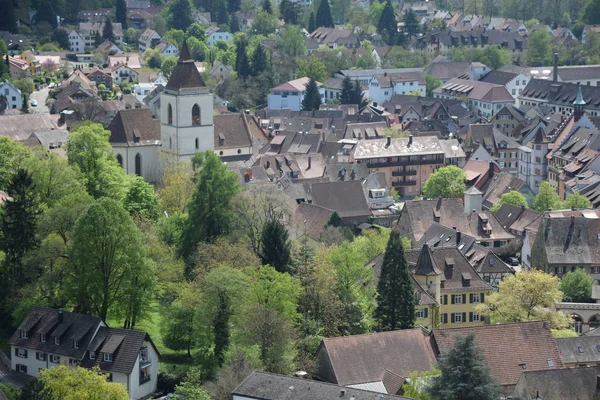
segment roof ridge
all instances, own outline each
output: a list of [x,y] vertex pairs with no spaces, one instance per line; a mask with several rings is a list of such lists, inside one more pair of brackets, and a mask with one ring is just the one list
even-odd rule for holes
[[422,329],[419,327],[413,327],[415,328],[404,329],[391,331],[379,332],[374,332],[359,334],[358,335],[340,336],[332,337],[323,339],[323,342],[340,339],[351,338],[361,337],[368,336],[376,335],[389,334],[396,334],[401,332],[405,332],[418,330],[422,332]]

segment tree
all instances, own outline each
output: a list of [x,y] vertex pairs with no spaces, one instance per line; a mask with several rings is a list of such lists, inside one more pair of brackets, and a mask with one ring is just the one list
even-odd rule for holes
[[158,69],[162,67],[163,60],[163,56],[159,49],[155,49],[149,48],[144,52],[143,56],[144,60],[149,68],[156,69]]
[[392,331],[398,329],[406,329],[414,327],[415,315],[415,308],[414,295],[408,263],[406,259],[403,247],[398,230],[393,229],[390,235],[384,257],[381,269],[381,273],[377,288],[377,307],[375,311],[375,318],[377,319],[379,331]]
[[128,211],[131,216],[139,216],[153,220],[157,220],[159,215],[159,204],[158,197],[152,185],[144,181],[143,178],[137,175],[132,175],[128,177],[129,181],[127,191],[123,200],[123,205],[126,211]]
[[437,78],[434,76],[427,74],[425,74],[426,88],[426,95],[428,96],[432,96],[432,94],[433,90],[440,86],[441,86],[441,81]]
[[524,195],[519,192],[515,190],[511,190],[510,192],[504,193],[496,204],[489,210],[494,213],[500,209],[502,205],[513,205],[517,206],[528,207],[527,201]]
[[359,109],[361,110],[365,108],[368,102],[365,100],[362,87],[359,81],[355,81],[352,93],[352,103],[350,104],[354,104],[358,105]]
[[273,11],[270,0],[264,0],[262,6],[263,10],[266,12],[270,14],[273,14]]
[[539,29],[532,33],[529,38],[529,46],[527,60],[530,65],[536,66],[545,65],[550,62],[552,52],[551,35],[543,29]]
[[181,30],[185,31],[192,23],[192,8],[189,0],[170,0],[166,6],[166,11],[167,21],[169,28]]
[[443,167],[432,173],[423,186],[423,195],[429,199],[441,197],[444,198],[456,198],[462,196],[462,195],[466,188],[466,177],[462,169],[452,165]]
[[128,29],[127,22],[127,12],[126,1],[124,0],[116,0],[116,7],[115,18],[116,22],[121,23],[123,31],[127,30]]
[[47,0],[40,0],[35,17],[38,25],[42,22],[48,23],[52,28],[56,28],[58,23],[57,20],[57,15],[53,5],[54,2]]
[[168,308],[168,314],[163,318],[161,328],[161,337],[165,346],[170,349],[175,350],[187,350],[188,357],[192,357],[191,350],[194,345],[196,336],[195,310],[198,304],[197,295],[186,286],[180,292],[177,300],[175,300]]
[[317,10],[315,21],[315,28],[322,27],[333,28],[334,26],[333,20],[330,7],[328,0],[321,0],[321,1]]
[[14,2],[10,0],[0,0],[0,9],[2,9],[2,13],[0,13],[0,30],[7,31],[14,33],[18,33],[17,20],[14,9]]
[[35,90],[35,86],[32,79],[26,78],[21,78],[23,79],[18,79],[13,82],[14,86],[18,89],[24,94],[30,96],[33,92]]
[[26,161],[31,155],[31,151],[20,142],[14,140],[6,136],[0,136],[0,190],[6,191],[9,185],[11,184],[14,173],[20,168],[24,166]]
[[579,209],[592,208],[592,204],[588,198],[578,193],[573,193],[568,195],[561,208],[566,209],[573,209],[571,208]]
[[540,184],[538,192],[534,199],[532,207],[535,211],[542,212],[552,209],[557,209],[560,205],[560,199],[554,188],[550,183],[545,181]]
[[332,12],[334,23],[341,24],[341,25],[345,24],[348,20],[350,10],[352,6],[352,0],[332,0]]
[[36,237],[38,217],[40,213],[40,206],[36,195],[34,183],[31,175],[23,168],[17,170],[11,182],[7,188],[7,193],[12,199],[5,202],[0,212],[0,248],[4,253],[3,271],[8,283],[14,287],[18,287],[26,283],[25,271],[23,267],[23,256],[38,245],[38,241]]
[[230,17],[229,25],[231,33],[234,34],[240,31],[239,21],[237,17],[233,12]]
[[298,69],[297,76],[302,77],[307,77],[315,81],[323,81],[327,78],[327,73],[325,65],[313,54],[306,58],[298,60]]
[[[62,49],[69,50],[70,46],[69,39],[69,35],[66,31],[66,30],[60,28],[56,28],[52,33],[50,40],[57,43]],[[0,53],[2,53],[2,51],[0,48]]]
[[260,257],[263,265],[271,265],[279,272],[290,272],[291,260],[291,243],[288,238],[288,231],[279,219],[274,219],[267,222],[263,228],[262,236],[261,240],[262,246]]
[[590,0],[585,7],[583,18],[582,18],[585,23],[591,25],[600,24],[600,0]]
[[269,13],[261,9],[256,14],[253,21],[252,26],[251,33],[254,35],[262,35],[267,36],[274,33],[277,27],[277,16]]
[[183,214],[191,198],[194,186],[193,181],[193,171],[189,163],[185,163],[178,158],[167,159],[161,182],[158,189],[161,210],[167,212],[167,214],[172,214],[178,212]]
[[397,20],[396,22],[395,12],[390,0],[387,0],[380,13],[379,18],[377,22],[377,32],[381,35],[388,45],[392,45],[396,44],[396,39],[398,35]]
[[416,14],[413,9],[409,9],[405,14],[404,18],[405,30],[404,32],[411,38],[419,33],[419,23]]
[[253,53],[252,57],[251,68],[252,72],[252,76],[256,77],[268,69],[268,60],[266,52],[263,46],[259,43],[256,47]]
[[314,79],[310,79],[306,86],[306,92],[303,99],[301,103],[302,107],[302,110],[307,111],[319,110],[321,103],[321,98],[317,84]]
[[95,198],[106,196],[121,200],[125,193],[126,185],[125,172],[119,165],[113,154],[112,148],[109,142],[110,132],[103,129],[102,125],[98,124],[84,123],[70,134],[67,146],[67,156],[69,164],[78,167],[83,176],[88,193]]
[[352,104],[353,102],[354,87],[352,81],[349,76],[347,76],[343,79],[342,83],[340,99],[339,99],[341,104]]
[[466,336],[456,335],[454,346],[446,352],[443,352],[438,362],[438,367],[441,372],[440,376],[433,377],[433,381],[428,391],[434,399],[445,400],[459,399],[464,400],[493,400],[499,398],[499,389],[491,376],[482,351],[474,344],[475,336],[471,333]]
[[194,23],[186,30],[185,35],[188,40],[191,36],[197,39],[202,42],[206,42],[206,33],[205,29],[201,25]]
[[178,60],[179,59],[175,56],[168,56],[164,58],[161,66],[161,70],[164,76],[168,79],[177,64]]
[[74,227],[72,243],[69,253],[69,288],[80,312],[92,312],[103,320],[107,318],[109,311],[121,301],[127,291],[133,289],[138,269],[145,263],[144,248],[139,231],[123,207],[115,200],[105,197],[93,202],[78,219]]
[[428,391],[432,380],[435,377],[441,375],[441,371],[435,367],[432,367],[432,369],[428,371],[410,373],[406,382],[402,387],[403,395],[409,398],[420,400],[432,400],[432,398]]
[[555,304],[563,300],[563,294],[560,290],[559,278],[537,270],[518,272],[514,275],[506,277],[499,283],[499,291],[485,297],[485,303],[476,307],[477,311],[482,313],[491,318],[493,323],[504,322],[508,323],[515,322],[522,322],[536,320],[548,320],[553,329],[561,329],[569,326],[569,317],[563,313],[555,310]]
[[101,373],[97,367],[92,369],[79,367],[75,368],[70,368],[62,365],[55,368],[45,369],[39,372],[38,378],[42,383],[44,392],[48,393],[53,399],[72,400],[84,399],[93,400],[125,400],[129,399],[129,395],[125,386],[119,383],[107,382],[108,375]]
[[282,0],[280,4],[280,12],[281,18],[283,18],[286,24],[295,25],[298,23],[299,17],[299,11],[296,3],[289,0]]
[[591,302],[592,288],[595,282],[594,278],[587,273],[583,268],[578,268],[574,271],[568,272],[562,279],[560,283],[560,289],[564,292],[565,300],[570,302],[583,303]]
[[293,25],[287,25],[282,29],[277,41],[277,45],[282,51],[286,56],[292,57],[301,56],[306,53],[305,38],[299,26]]
[[308,25],[308,32],[312,33],[315,29],[316,31],[316,23],[315,18],[314,11],[311,11],[310,13]]
[[196,171],[194,190],[190,204],[188,205],[189,215],[186,225],[182,234],[182,245],[179,250],[181,255],[187,259],[192,255],[199,243],[204,242],[211,243],[219,236],[228,232],[234,214],[231,209],[232,198],[240,191],[237,174],[228,170],[228,169],[214,152],[208,151],[194,155],[193,164]]
[[193,367],[189,369],[185,377],[181,383],[176,386],[174,399],[181,400],[210,400],[210,395],[202,385],[202,376],[198,368]]
[[97,47],[102,43],[102,37],[98,30],[95,34],[94,37],[94,46]]
[[235,64],[234,69],[242,79],[244,79],[249,76],[250,76],[252,71],[248,57],[247,50],[247,40],[243,36],[237,40],[236,45],[236,53]]
[[486,46],[483,51],[479,57],[477,57],[478,61],[487,65],[493,69],[497,69],[511,62],[511,58],[508,52],[505,48],[499,48],[495,46]]
[[222,367],[225,354],[230,342],[229,327],[229,320],[232,314],[231,309],[230,300],[226,293],[222,291],[219,294],[219,303],[217,313],[213,321],[213,329],[215,340],[214,353],[218,368]]
[[106,40],[113,42],[115,41],[112,22],[110,18],[111,17],[107,17],[104,24],[102,36],[103,39]]

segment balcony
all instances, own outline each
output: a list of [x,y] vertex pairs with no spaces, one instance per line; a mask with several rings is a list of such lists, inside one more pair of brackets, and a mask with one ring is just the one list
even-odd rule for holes
[[393,161],[379,162],[367,161],[368,168],[376,168],[391,167],[413,165],[420,165],[439,164],[443,164],[443,158],[435,159],[427,159],[415,158],[417,159],[403,160]]
[[407,170],[401,171],[395,170],[397,171],[392,171],[392,176],[409,176],[416,175],[418,171],[414,170]]
[[392,184],[393,187],[412,186],[416,185],[418,181],[414,180],[408,180],[406,181],[393,181]]

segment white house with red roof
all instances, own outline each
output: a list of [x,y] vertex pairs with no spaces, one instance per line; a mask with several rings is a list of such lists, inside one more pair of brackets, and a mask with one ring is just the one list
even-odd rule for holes
[[[300,111],[302,108],[302,101],[306,92],[306,86],[309,81],[309,77],[302,77],[279,85],[273,88],[268,96],[268,109],[272,110],[285,109],[289,109],[293,111]],[[322,99],[324,99],[325,91],[322,83],[316,82]]]

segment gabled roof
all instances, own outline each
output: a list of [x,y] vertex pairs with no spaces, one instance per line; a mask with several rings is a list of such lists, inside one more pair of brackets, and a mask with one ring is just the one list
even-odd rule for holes
[[206,85],[199,73],[190,54],[189,48],[186,41],[184,41],[178,62],[171,75],[165,88],[166,90],[175,91],[194,89],[206,89]]
[[290,400],[318,400],[332,399],[340,397],[346,397],[357,400],[375,400],[379,399],[383,400],[406,399],[403,397],[386,394],[382,394],[370,391],[331,384],[308,379],[303,379],[264,372],[254,371],[236,388],[232,392],[232,397],[249,398],[260,400],[279,400],[283,399]]
[[306,203],[300,203],[296,209],[295,216],[298,234],[303,234],[305,233],[313,239],[318,240],[321,233],[326,226],[334,211],[329,209],[312,204]]
[[422,247],[418,259],[416,268],[414,272],[417,275],[426,276],[435,275],[439,275],[443,273],[435,264],[429,246],[425,243]]
[[[534,371],[524,371],[521,376],[515,389],[512,395],[514,399],[527,399],[537,396],[544,400],[561,400],[566,399],[589,400],[600,400],[600,393],[597,386],[598,383],[597,378],[600,374],[600,366],[588,367],[570,368]],[[563,339],[557,339],[558,342]]]
[[[308,77],[303,77],[283,83],[271,89],[273,91],[277,90],[278,91],[293,91],[302,92],[306,90],[306,86],[310,80]],[[318,87],[322,86],[322,83],[316,82]]]
[[157,144],[161,141],[160,130],[152,117],[150,110],[146,108],[141,108],[137,109],[127,109],[118,111],[108,127],[111,133],[110,140],[111,144],[120,144],[124,143],[130,146],[149,144]]
[[543,321],[488,325],[476,327],[437,329],[433,329],[433,337],[440,352],[448,351],[454,344],[456,335],[465,336],[471,333],[475,334],[475,343],[483,352],[491,374],[500,385],[505,386],[515,385],[524,371],[547,370],[561,368],[563,365],[558,347],[551,333],[549,324]]
[[493,70],[486,75],[479,81],[504,86],[514,79],[519,75],[515,73]]
[[213,116],[214,126],[214,144],[216,150],[224,148],[244,148],[252,146],[252,141],[248,127],[248,123],[246,115],[243,113],[237,113],[235,114],[225,114]]
[[561,338],[557,338],[556,342],[561,354],[563,362],[566,364],[573,364],[600,363],[600,337],[596,336],[579,336],[581,337]]
[[[317,353],[317,359],[321,353],[328,362],[334,374],[336,383],[343,386],[362,383],[375,382],[383,380],[386,369],[404,378],[414,371],[427,371],[437,362],[429,337],[419,328],[394,331],[324,339]],[[317,376],[324,372],[319,370]]]
[[457,198],[447,199],[412,201],[406,201],[398,225],[401,236],[405,236],[414,240],[414,242],[419,241],[424,234],[435,221],[447,227],[456,227],[458,231],[465,232],[469,232],[469,226],[464,214],[464,208],[462,199]]
[[365,217],[371,214],[364,195],[361,182],[357,181],[337,181],[339,182],[321,183],[317,183],[312,185],[313,196],[314,204],[336,211],[343,218],[358,217]]

